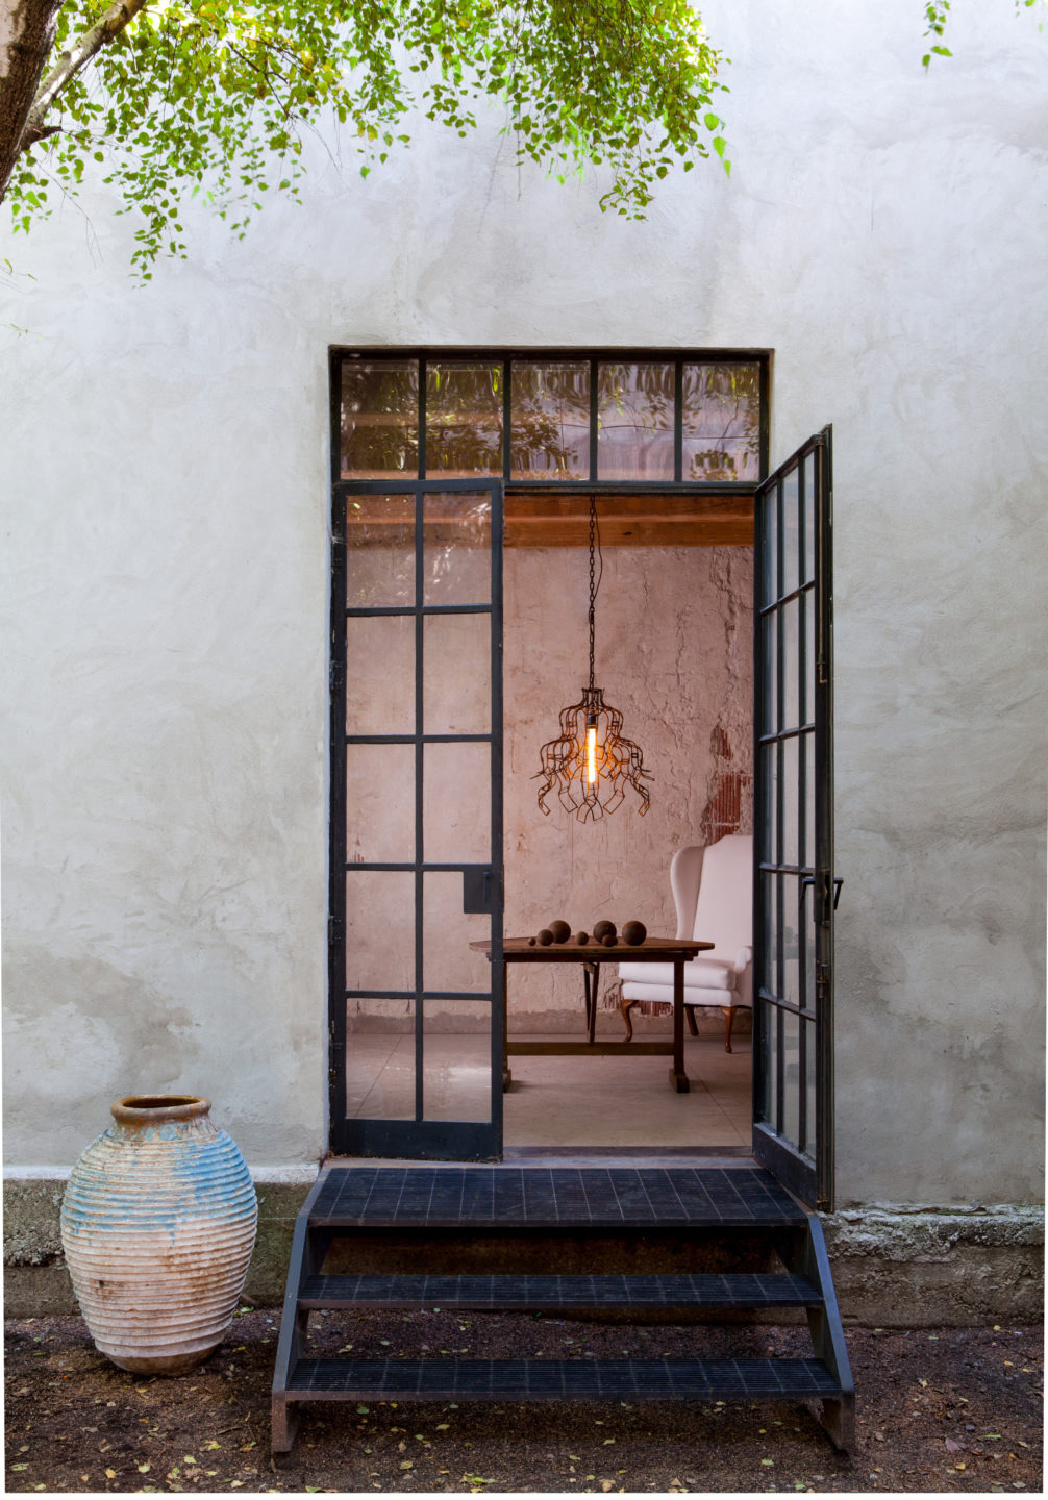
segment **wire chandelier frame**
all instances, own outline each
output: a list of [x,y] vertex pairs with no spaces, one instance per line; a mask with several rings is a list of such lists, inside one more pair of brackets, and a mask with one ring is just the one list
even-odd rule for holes
[[589,523],[589,683],[581,689],[581,700],[559,711],[560,735],[543,746],[540,752],[542,768],[533,779],[543,779],[538,795],[539,806],[547,817],[551,811],[547,800],[553,792],[563,807],[583,822],[597,819],[616,810],[623,803],[628,785],[640,796],[639,815],[644,816],[650,805],[650,795],[643,781],[652,779],[644,765],[642,748],[622,735],[623,713],[604,701],[603,690],[595,685],[595,608],[602,572],[596,499],[591,495]]

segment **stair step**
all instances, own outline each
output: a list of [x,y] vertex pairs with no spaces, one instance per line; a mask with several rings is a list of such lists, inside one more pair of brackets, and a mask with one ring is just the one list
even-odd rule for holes
[[822,1362],[816,1359],[710,1359],[612,1360],[581,1358],[562,1360],[528,1359],[326,1359],[300,1359],[291,1373],[286,1392],[297,1399],[350,1400],[558,1400],[581,1399],[618,1400],[682,1399],[691,1400],[770,1398],[839,1397],[844,1393]]
[[782,1226],[804,1227],[807,1218],[797,1202],[762,1168],[735,1169],[678,1167],[612,1168],[521,1168],[505,1166],[330,1168],[309,1211],[310,1227],[429,1228],[487,1227],[510,1233],[519,1229],[749,1229]]
[[300,1309],[338,1308],[359,1305],[374,1307],[449,1307],[478,1310],[566,1310],[718,1308],[723,1309],[821,1305],[822,1297],[805,1277],[787,1274],[567,1275],[355,1275],[317,1276],[305,1278],[298,1300]]

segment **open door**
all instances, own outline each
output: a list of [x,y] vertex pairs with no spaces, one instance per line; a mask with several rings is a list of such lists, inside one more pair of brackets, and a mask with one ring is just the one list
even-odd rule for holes
[[[339,481],[334,488],[331,633],[330,1058],[330,1142],[335,1154],[454,1159],[497,1159],[502,1150],[502,481],[477,479],[448,481]],[[470,946],[490,942],[491,959]]]
[[831,555],[831,432],[829,426],[808,441],[758,488],[755,496],[754,807],[754,1156],[809,1207],[830,1208],[832,1199],[833,1051],[833,915],[840,884],[833,879]]

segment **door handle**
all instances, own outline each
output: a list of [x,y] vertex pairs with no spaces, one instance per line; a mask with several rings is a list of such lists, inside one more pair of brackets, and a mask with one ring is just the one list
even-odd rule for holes
[[838,909],[841,891],[844,881],[842,877],[835,877],[832,882],[833,886],[833,895],[832,906],[834,911]]
[[463,909],[465,914],[490,914],[492,910],[493,878],[493,871],[490,866],[464,866]]

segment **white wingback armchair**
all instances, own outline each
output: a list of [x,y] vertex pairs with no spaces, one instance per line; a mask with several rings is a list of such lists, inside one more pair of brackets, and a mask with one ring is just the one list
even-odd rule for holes
[[[674,853],[669,874],[677,913],[677,938],[712,941],[716,946],[684,964],[684,1005],[693,1036],[697,1032],[694,1007],[719,1007],[725,1014],[725,1050],[730,1053],[734,1011],[741,1007],[752,1008],[752,836],[732,833],[711,846],[687,846]],[[621,1007],[629,1041],[633,1034],[629,1011],[639,1001],[673,1002],[673,964],[625,963],[619,965],[622,994]]]

